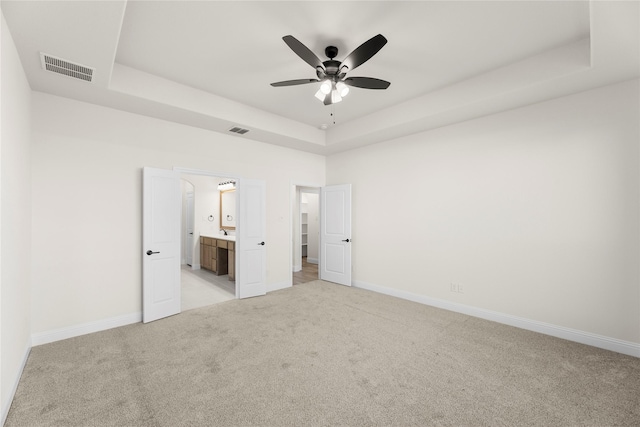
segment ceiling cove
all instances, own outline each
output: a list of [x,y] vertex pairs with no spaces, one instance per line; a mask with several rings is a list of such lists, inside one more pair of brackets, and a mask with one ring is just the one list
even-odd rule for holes
[[[458,2],[432,1],[366,1],[342,2],[339,16],[322,1],[281,2],[257,1],[231,2],[117,1],[48,1],[40,2],[0,1],[0,6],[33,90],[229,134],[229,129],[236,127],[249,131],[232,135],[320,154],[331,154],[634,78],[640,76],[639,2],[566,1]],[[353,73],[337,72],[335,81],[362,76],[392,83],[384,90],[370,90],[352,84],[342,102],[322,102],[315,98],[321,83],[273,87],[271,83],[304,78],[322,80],[282,36],[291,35],[317,58],[329,46],[337,48],[335,60],[342,63],[365,42],[382,35],[386,41]],[[59,72],[43,70],[42,55],[82,67]],[[91,82],[68,75],[89,70]],[[324,75],[331,73],[321,60]]]

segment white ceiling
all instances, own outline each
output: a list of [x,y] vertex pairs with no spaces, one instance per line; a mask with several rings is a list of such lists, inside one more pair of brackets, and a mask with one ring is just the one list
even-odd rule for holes
[[[244,137],[323,154],[329,154],[640,76],[640,3],[605,1],[376,1],[372,2],[168,1],[113,1],[1,1],[2,11],[15,42],[32,89],[222,132],[237,124],[250,130]],[[324,48],[330,44],[339,47],[338,61],[378,32],[388,38],[388,44],[369,61],[348,75],[375,77],[392,82],[386,91],[353,88],[343,102],[326,107],[313,96],[318,84],[273,88],[269,82],[315,77],[315,71],[284,44],[282,36],[292,34],[324,60]],[[38,60],[40,51],[97,69],[95,83],[88,83],[43,71]]]

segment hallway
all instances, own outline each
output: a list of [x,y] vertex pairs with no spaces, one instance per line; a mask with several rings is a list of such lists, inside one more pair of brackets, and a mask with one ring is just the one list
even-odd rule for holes
[[305,283],[319,279],[318,270],[318,264],[307,263],[307,257],[302,257],[302,270],[298,272],[293,272],[293,286],[300,284]]

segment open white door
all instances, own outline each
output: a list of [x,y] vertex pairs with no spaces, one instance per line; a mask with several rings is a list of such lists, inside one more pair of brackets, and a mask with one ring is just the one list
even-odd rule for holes
[[145,323],[179,313],[181,305],[180,284],[180,228],[181,198],[179,180],[179,174],[175,171],[144,167],[143,172],[143,245],[142,249],[143,267],[143,322]]
[[329,186],[321,188],[320,215],[320,248],[321,252],[319,273],[320,279],[344,285],[351,287],[351,184]]
[[266,294],[266,244],[265,240],[266,230],[266,186],[264,181],[243,179],[239,184],[239,189],[237,193],[238,201],[237,249],[237,260],[238,264],[236,282],[239,298],[246,298]]

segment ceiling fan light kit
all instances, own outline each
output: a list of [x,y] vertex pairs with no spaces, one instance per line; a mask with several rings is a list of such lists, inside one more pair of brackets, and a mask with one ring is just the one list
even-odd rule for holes
[[320,87],[320,91],[325,95],[331,92],[332,88],[332,85],[330,81],[329,80],[325,80],[321,85]]
[[338,82],[337,84],[336,82],[336,89],[341,96],[344,97],[349,93],[349,88],[346,84],[342,82]]
[[290,35],[282,37],[286,44],[302,59],[316,70],[317,79],[299,79],[270,83],[274,87],[279,87],[322,82],[319,89],[314,96],[326,105],[330,105],[340,102],[349,92],[349,86],[367,89],[388,89],[390,82],[376,78],[366,77],[346,77],[347,73],[367,61],[374,55],[387,43],[387,39],[379,33],[361,45],[352,52],[341,62],[334,59],[338,53],[338,48],[334,46],[328,46],[325,50],[325,54],[329,59],[323,62],[308,48],[294,37]]
[[331,104],[337,103],[342,101],[342,98],[340,94],[335,90],[334,89],[331,93]]

